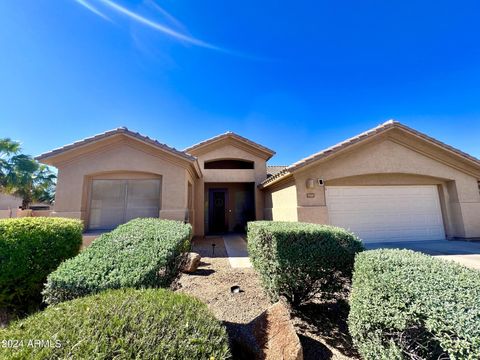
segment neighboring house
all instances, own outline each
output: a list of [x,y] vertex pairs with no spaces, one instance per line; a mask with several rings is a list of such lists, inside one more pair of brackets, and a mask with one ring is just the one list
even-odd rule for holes
[[22,203],[22,199],[18,197],[9,194],[1,193],[0,191],[0,219],[5,218],[17,217],[16,216],[17,212]]
[[[0,219],[4,218],[8,218],[27,215],[19,209],[22,204],[22,198],[17,196],[12,195],[0,192]],[[47,204],[37,203],[32,203],[29,208],[36,210],[48,210],[51,206]],[[49,214],[49,212],[43,211],[45,212],[36,211],[37,214]]]
[[136,217],[158,217],[192,222],[195,235],[200,235],[243,230],[247,221],[257,219],[300,221],[335,225],[351,229],[366,241],[415,240],[480,237],[480,160],[475,158],[395,121],[389,121],[373,129],[286,167],[267,166],[266,162],[274,155],[274,151],[231,132],[220,135],[180,151],[124,128],[113,130],[40,155],[37,160],[58,168],[58,175],[54,215],[84,219],[87,229],[109,229]]
[[14,209],[18,209],[22,204],[22,198],[13,195],[0,192],[0,210]]

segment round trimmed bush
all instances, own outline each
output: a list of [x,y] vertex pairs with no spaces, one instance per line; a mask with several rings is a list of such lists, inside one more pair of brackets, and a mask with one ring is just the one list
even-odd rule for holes
[[41,302],[41,291],[47,276],[59,266],[61,262],[78,254],[82,240],[82,223],[78,220],[71,219],[38,217],[39,218],[20,218],[0,220],[0,309],[15,310],[23,311],[29,308],[36,308]]
[[178,221],[149,218],[138,218],[121,225],[111,232],[103,234],[77,256],[64,262],[52,273],[48,276],[43,293],[45,303],[53,304],[96,293],[111,289],[128,288],[168,287],[178,273],[181,262],[181,254],[189,249],[192,229],[191,225]]
[[356,257],[350,303],[349,330],[363,359],[369,360],[418,359],[460,359],[469,360],[480,359],[480,272],[455,263],[408,250],[387,249],[362,252]]
[[[119,289],[105,292],[61,303],[13,324],[6,329],[0,331],[0,344],[3,344],[2,359],[51,359],[55,358],[94,359],[220,359],[229,358],[228,340],[225,328],[214,317],[203,303],[193,297],[163,289]],[[5,340],[15,340],[17,347],[5,346]],[[36,345],[28,341],[42,341]],[[18,346],[22,340],[24,345]]]
[[271,221],[257,221],[248,223],[248,251],[254,267],[261,277],[264,287],[274,302],[280,297],[285,297],[292,305],[298,305],[319,294],[327,296],[339,290],[343,284],[342,278],[349,277],[353,268],[355,254],[363,250],[363,246],[360,240],[352,233],[344,229],[332,226],[295,222]]

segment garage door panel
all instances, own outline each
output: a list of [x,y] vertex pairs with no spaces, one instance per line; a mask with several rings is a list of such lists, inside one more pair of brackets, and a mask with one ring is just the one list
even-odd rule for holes
[[125,185],[124,181],[118,180],[94,180],[92,183],[89,226],[91,229],[112,228],[123,218],[125,203],[125,199],[124,195],[125,191]]
[[155,217],[159,217],[159,205],[158,207],[160,196],[160,182],[157,180],[137,180],[137,181],[128,181],[127,198],[126,221],[136,218]]
[[380,241],[388,241],[440,239],[445,237],[438,194],[436,186],[362,186],[354,187],[326,187],[326,197],[330,220],[331,224],[349,229],[359,235],[365,242]]
[[122,221],[124,212],[124,207],[116,209],[112,208],[102,209],[92,209],[90,219],[90,229],[110,229],[114,228]]
[[161,183],[159,179],[125,180],[101,180],[92,180],[89,225],[89,229],[111,229],[134,218],[145,217],[158,217],[161,191]]
[[127,209],[125,222],[137,218],[158,218],[159,214],[158,206],[154,208],[141,208]]
[[160,195],[160,182],[157,180],[138,180],[134,181],[128,181],[127,198],[127,207],[131,208],[146,207],[154,208],[158,208],[158,206]]

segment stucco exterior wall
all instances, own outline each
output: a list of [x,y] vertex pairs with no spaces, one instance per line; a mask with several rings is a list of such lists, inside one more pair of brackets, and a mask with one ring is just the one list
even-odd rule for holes
[[185,177],[184,191],[185,193],[185,207],[187,212],[185,220],[191,224],[193,233],[195,234],[195,221],[196,217],[195,206],[196,205],[195,198],[195,186],[198,179],[190,172],[186,170]]
[[295,181],[292,180],[279,185],[265,192],[265,220],[284,221],[298,221],[297,192]]
[[307,179],[323,179],[326,186],[345,185],[438,185],[442,205],[442,209],[447,237],[480,237],[480,195],[477,184],[477,178],[464,172],[453,166],[425,155],[388,138],[384,137],[358,147],[327,160],[303,169],[294,175],[297,189],[298,209],[298,221],[329,224],[328,206],[325,202],[325,187],[316,183],[313,189],[306,189]]
[[87,153],[62,164],[58,164],[58,176],[55,206],[53,216],[72,217],[84,220],[88,224],[89,196],[92,179],[122,179],[161,178],[162,180],[159,218],[185,220],[187,208],[187,170],[168,155],[152,149],[137,142],[126,139],[126,140],[110,144],[93,152]]
[[6,218],[17,217],[17,213],[19,212],[19,208],[22,204],[22,199],[18,197],[12,195],[1,193],[0,194],[0,219]]
[[3,210],[0,209],[0,219],[10,218],[14,216],[12,216],[12,211],[11,209]]
[[17,209],[22,205],[22,198],[18,197],[12,195],[1,193],[0,194],[0,210]]
[[[192,151],[192,155],[197,156],[200,168],[203,174],[203,178],[197,180],[195,187],[195,235],[204,235],[206,229],[205,218],[205,213],[206,201],[204,188],[207,183],[251,183],[260,184],[266,177],[266,159],[256,155],[254,153],[247,151],[232,144],[216,144],[216,146],[209,148],[207,151],[203,150],[198,153]],[[221,159],[238,159],[250,161],[254,162],[254,169],[204,169],[204,163],[211,160],[218,160]],[[257,220],[263,219],[264,207],[264,194],[255,185],[255,215]]]

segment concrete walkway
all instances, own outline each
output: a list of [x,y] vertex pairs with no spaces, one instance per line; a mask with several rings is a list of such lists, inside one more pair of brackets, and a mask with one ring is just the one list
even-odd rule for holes
[[232,268],[251,268],[252,266],[248,255],[247,244],[245,240],[241,235],[233,234],[225,235],[224,234],[223,239],[228,257],[229,262]]

